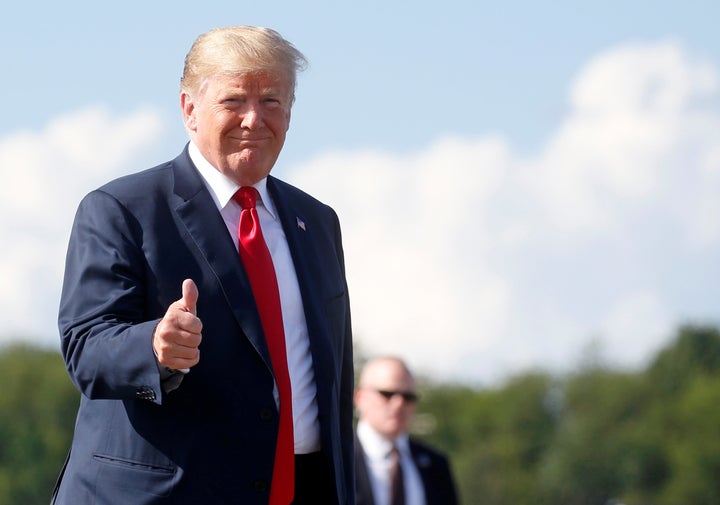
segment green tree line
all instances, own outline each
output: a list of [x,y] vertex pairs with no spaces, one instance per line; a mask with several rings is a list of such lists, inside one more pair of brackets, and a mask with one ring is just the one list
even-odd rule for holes
[[[720,503],[720,330],[712,326],[687,326],[680,327],[671,343],[658,353],[645,369],[629,373],[590,363],[572,374],[560,376],[541,371],[517,375],[498,387],[483,388],[423,381],[414,432],[449,454],[464,505],[715,505]],[[79,395],[67,376],[60,354],[49,350],[17,344],[0,348],[0,505],[46,504],[69,447]]]
[[463,501],[467,505],[611,505],[720,505],[720,332],[714,327],[688,325],[679,328],[671,344],[656,355],[646,369],[633,373],[625,373],[594,365],[567,376],[559,377],[540,372],[516,376],[500,388],[479,391],[457,386],[437,385],[428,387],[419,406],[421,412],[432,419],[435,429],[425,438],[450,452]]

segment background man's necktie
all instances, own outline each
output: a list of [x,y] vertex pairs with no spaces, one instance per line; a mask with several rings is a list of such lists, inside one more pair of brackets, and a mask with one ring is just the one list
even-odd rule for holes
[[294,444],[291,385],[288,371],[284,332],[278,286],[272,259],[264,239],[255,205],[259,194],[254,187],[242,187],[235,194],[233,198],[242,206],[238,234],[240,255],[249,279],[259,312],[269,351],[280,397],[280,412],[279,429],[270,494],[270,505],[288,505],[292,502],[294,493]]
[[405,505],[405,497],[403,475],[399,452],[396,446],[393,446],[389,456],[391,462],[390,475],[390,481],[391,485],[390,490],[390,505]]

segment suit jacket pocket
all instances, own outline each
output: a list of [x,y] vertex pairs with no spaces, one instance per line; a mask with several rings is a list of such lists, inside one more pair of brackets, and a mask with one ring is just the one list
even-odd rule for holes
[[102,482],[109,487],[115,487],[135,491],[141,491],[158,496],[167,496],[171,492],[176,469],[170,466],[164,466],[126,459],[108,455],[94,454],[93,459],[100,464],[98,482]]

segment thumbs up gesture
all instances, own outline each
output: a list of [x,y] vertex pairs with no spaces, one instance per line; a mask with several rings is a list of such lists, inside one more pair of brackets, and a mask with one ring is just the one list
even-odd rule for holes
[[197,287],[193,280],[187,278],[182,285],[182,297],[169,306],[164,316],[157,325],[153,337],[153,349],[160,364],[169,368],[178,370],[187,369],[199,363],[199,346],[202,339],[202,323],[197,316],[197,302],[199,295]]

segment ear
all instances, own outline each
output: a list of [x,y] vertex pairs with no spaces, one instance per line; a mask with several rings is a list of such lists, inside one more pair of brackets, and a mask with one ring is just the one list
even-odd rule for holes
[[195,109],[195,105],[193,100],[191,96],[185,91],[181,91],[180,96],[180,101],[183,118],[184,123],[187,129],[191,131],[195,131],[197,127],[196,122],[195,114],[194,113]]
[[356,389],[354,393],[354,403],[356,408],[360,410],[362,403],[362,399],[363,391],[360,389]]

